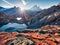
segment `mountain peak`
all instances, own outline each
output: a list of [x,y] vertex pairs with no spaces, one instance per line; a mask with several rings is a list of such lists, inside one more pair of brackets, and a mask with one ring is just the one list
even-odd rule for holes
[[39,6],[35,5],[34,4],[35,9],[37,6],[39,9]]
[[19,9],[19,7],[14,6],[13,8],[15,9]]
[[41,9],[39,6],[35,5],[30,9],[33,10],[40,11]]
[[2,8],[4,7],[0,7],[0,9]]

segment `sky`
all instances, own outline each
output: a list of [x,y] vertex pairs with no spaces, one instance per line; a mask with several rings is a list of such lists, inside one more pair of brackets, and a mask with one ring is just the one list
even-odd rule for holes
[[23,9],[28,9],[34,6],[35,5],[36,5],[43,9],[48,8],[54,5],[58,5],[56,4],[60,3],[60,0],[0,0],[0,6],[3,7],[8,8],[15,7],[13,6],[19,7]]

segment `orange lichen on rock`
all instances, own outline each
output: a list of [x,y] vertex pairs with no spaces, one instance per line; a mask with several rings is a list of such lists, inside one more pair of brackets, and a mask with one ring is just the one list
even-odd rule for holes
[[18,33],[16,32],[8,33],[0,32],[0,45],[5,45],[5,43],[9,40],[10,40],[15,37]]
[[[34,45],[58,45],[56,44],[60,45],[60,35],[59,30],[60,32],[60,26],[46,26],[39,29],[36,30],[38,31],[33,31],[33,28],[32,31],[28,30],[30,31],[26,31],[14,32],[10,33],[0,32],[0,45],[6,45],[7,42],[13,38],[14,38],[18,35],[19,37],[21,35],[30,40],[34,42]],[[38,32],[40,31],[43,30],[44,32],[45,33],[41,32],[43,33]],[[55,29],[55,30],[54,31],[54,29]],[[47,32],[46,33],[46,31],[47,31]],[[40,33],[40,34],[39,35],[39,33]]]

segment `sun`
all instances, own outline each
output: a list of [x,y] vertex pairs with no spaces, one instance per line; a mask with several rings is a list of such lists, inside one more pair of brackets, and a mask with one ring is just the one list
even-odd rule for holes
[[21,9],[21,11],[24,11],[25,10],[22,6]]
[[23,11],[27,10],[26,6],[25,6],[21,4],[22,5],[17,5],[17,7],[19,7],[21,12],[25,12]]
[[21,11],[25,11],[25,7],[24,6],[20,6],[20,9]]

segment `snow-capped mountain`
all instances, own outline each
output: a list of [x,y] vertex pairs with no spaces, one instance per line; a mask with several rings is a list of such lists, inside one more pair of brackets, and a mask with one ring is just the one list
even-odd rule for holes
[[42,10],[39,6],[35,5],[34,6],[30,8],[30,9],[26,11],[27,14],[34,15],[38,12]]
[[29,10],[36,11],[41,11],[42,10],[39,6],[35,5]]

